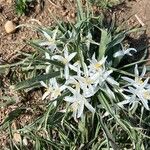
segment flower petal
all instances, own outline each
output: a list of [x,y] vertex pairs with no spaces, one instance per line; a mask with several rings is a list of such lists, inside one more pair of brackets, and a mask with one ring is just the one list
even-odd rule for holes
[[48,59],[50,59],[50,55],[46,52],[45,54],[45,58]]
[[78,52],[73,52],[75,53],[71,53],[68,58],[68,62],[72,60],[75,56],[77,53]]
[[114,53],[113,57],[116,58],[117,57],[124,56],[124,52],[121,50],[119,51],[118,51],[115,53]]
[[68,54],[69,56],[68,51],[68,50],[67,46],[65,46],[64,51],[64,56],[67,60],[68,58]]
[[139,76],[138,65],[136,63],[134,70],[135,75],[138,77]]
[[138,96],[140,99],[142,103],[147,110],[150,110],[149,106],[148,105],[148,101],[147,100],[143,98],[144,97],[138,94]]
[[64,62],[64,57],[63,57],[59,55],[55,55],[51,57],[53,58],[51,59],[55,59],[59,61]]
[[81,99],[79,103],[78,109],[77,118],[80,118],[83,113],[84,107],[84,99]]
[[107,81],[109,84],[119,86],[119,83],[112,78],[113,77],[109,77],[108,76]]
[[66,80],[69,79],[69,67],[67,63],[65,66],[64,75]]
[[44,94],[43,93],[42,100],[44,100],[49,94],[50,96],[51,90],[48,89]]
[[43,87],[48,88],[48,86],[42,81],[40,81],[40,83]]
[[137,52],[138,51],[134,48],[130,48],[126,49],[124,53],[127,55],[128,55],[132,56],[131,51]]
[[140,77],[144,77],[144,76],[146,72],[146,66],[144,64],[142,72],[140,76]]
[[73,94],[77,93],[76,92],[76,90],[71,87],[67,86],[65,87]]
[[86,100],[85,103],[85,105],[88,109],[89,110],[93,113],[95,113],[95,110],[91,104]]
[[135,81],[133,79],[126,77],[122,77],[122,79],[130,83],[134,83]]
[[63,99],[66,101],[72,103],[76,101],[76,99],[75,98],[70,96],[67,96]]

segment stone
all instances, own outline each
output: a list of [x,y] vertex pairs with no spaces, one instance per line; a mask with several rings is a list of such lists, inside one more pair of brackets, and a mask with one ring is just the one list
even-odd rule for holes
[[4,26],[6,33],[12,33],[16,31],[16,25],[11,21],[7,21]]

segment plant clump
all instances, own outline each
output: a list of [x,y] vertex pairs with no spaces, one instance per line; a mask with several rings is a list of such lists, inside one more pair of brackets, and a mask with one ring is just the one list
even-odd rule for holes
[[[0,65],[2,69],[10,67],[14,71],[16,66],[20,68],[21,74],[25,74],[26,78],[10,87],[14,90],[18,90],[28,92],[37,88],[42,90],[42,94],[41,101],[44,101],[44,112],[31,123],[18,129],[17,133],[21,134],[22,138],[26,144],[22,141],[19,145],[14,144],[15,147],[25,147],[30,143],[31,148],[46,149],[108,149],[112,148],[117,150],[122,149],[135,149],[148,148],[149,130],[148,115],[149,111],[150,89],[149,78],[145,78],[146,68],[143,64],[146,60],[145,54],[138,60],[134,60],[134,55],[138,54],[139,50],[124,44],[126,36],[132,32],[138,31],[140,29],[128,29],[123,31],[116,27],[112,19],[112,24],[108,24],[103,20],[103,16],[95,17],[88,10],[84,12],[80,1],[78,0],[78,16],[76,24],[66,23],[60,23],[56,26],[51,28],[40,27],[36,28],[43,38],[26,42],[38,51],[29,54],[23,53],[20,61],[10,65]],[[16,118],[23,112],[21,108],[17,108],[12,114],[8,116],[2,125],[9,123],[14,119],[9,117],[15,114]],[[145,48],[145,53],[148,51]]]

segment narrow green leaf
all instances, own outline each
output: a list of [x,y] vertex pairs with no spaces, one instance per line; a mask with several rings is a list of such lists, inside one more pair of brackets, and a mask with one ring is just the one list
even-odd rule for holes
[[24,60],[16,63],[8,64],[0,65],[0,70],[2,68],[6,68],[13,67],[23,64],[25,64],[23,63],[27,60],[25,58]]
[[23,81],[18,83],[18,84],[15,85],[14,89],[18,90],[28,88],[36,84],[40,81],[45,81],[49,79],[60,75],[60,71],[55,71],[57,72],[54,72],[50,74],[39,75],[39,76],[26,80]]
[[83,21],[84,19],[83,7],[81,1],[82,0],[77,0],[77,4],[78,12],[78,16],[80,21]]
[[127,33],[123,32],[121,33],[120,33],[114,37],[112,41],[108,44],[108,50],[116,45],[120,43],[124,40],[126,34]]
[[61,63],[55,60],[45,59],[39,59],[41,60],[36,60],[34,61],[41,62],[46,62],[47,64],[47,62],[53,65],[60,67],[64,67],[65,66]]
[[8,118],[7,116],[6,118],[0,125],[1,126],[8,122],[11,123],[11,122],[22,114],[26,112],[24,111],[27,109],[23,108],[18,108],[12,111],[8,114]]
[[0,107],[3,108],[1,107],[6,107],[15,103],[16,101],[16,97],[15,96],[9,97],[11,96],[0,96],[0,99],[4,100],[6,102],[0,103]]
[[51,55],[52,56],[53,55],[50,50],[47,49],[43,47],[32,41],[26,41],[27,45],[28,44],[40,52],[46,53],[45,52]]
[[129,64],[122,66],[124,67],[119,68],[120,70],[126,68],[133,66],[135,66],[137,64],[144,63],[150,61],[150,59],[146,59],[144,60],[140,60]]
[[110,41],[110,36],[106,30],[102,29],[101,30],[101,36],[99,50],[99,59],[103,59],[102,58],[105,54],[106,48],[107,50],[107,45]]

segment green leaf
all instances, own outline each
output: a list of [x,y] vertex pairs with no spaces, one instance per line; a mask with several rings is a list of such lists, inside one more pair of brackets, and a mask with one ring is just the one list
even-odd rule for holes
[[[150,59],[143,59],[145,60],[140,60],[129,64],[125,65],[124,66],[119,68],[120,70],[125,68],[132,67],[133,65],[133,67],[137,64],[141,64],[147,62],[149,62],[150,60]],[[148,66],[148,65],[147,64],[147,66]]]
[[47,62],[58,67],[62,67],[61,68],[65,66],[60,62],[55,60],[45,59],[39,59],[41,60],[36,60],[34,61],[41,62],[46,62],[47,64]]
[[105,54],[105,52],[107,48],[108,43],[110,42],[111,38],[107,31],[103,29],[101,29],[101,36],[99,50],[99,60],[102,59],[102,58]]
[[15,96],[9,97],[11,96],[0,96],[0,99],[4,100],[6,102],[0,103],[0,107],[2,108],[3,106],[3,108],[13,104],[16,102],[16,97]]
[[83,21],[84,19],[83,7],[81,1],[82,0],[77,0],[77,4],[78,12],[78,17],[80,21]]
[[45,52],[49,54],[51,56],[54,54],[52,53],[51,52],[51,51],[45,48],[44,48],[38,44],[32,41],[26,41],[27,45],[28,44],[37,50],[41,53],[41,52],[45,53]]
[[102,91],[98,93],[98,98],[100,102],[103,106],[107,112],[109,112],[111,116],[115,119],[120,126],[130,135],[130,133],[129,126],[126,126],[123,121],[123,119],[122,121],[119,117],[118,119],[118,115],[116,115],[114,110],[112,110],[112,108],[110,104],[108,102],[109,97],[107,95],[106,90],[105,92],[102,88],[101,90]]
[[8,114],[8,118],[7,116],[6,118],[2,123],[1,125],[0,123],[0,126],[2,126],[7,123],[9,122],[10,123],[15,119],[19,117],[21,114],[25,113],[25,110],[27,109],[23,108],[18,108],[12,111]]
[[126,34],[127,33],[123,32],[119,34],[114,37],[112,41],[108,44],[108,50],[116,45],[121,43],[124,39]]
[[20,61],[16,63],[8,64],[0,65],[0,69],[2,69],[5,68],[3,69],[8,68],[18,66],[22,64],[24,64],[24,63],[27,59],[27,58],[22,61]]
[[18,84],[15,85],[14,89],[18,90],[27,88],[31,87],[36,84],[40,82],[38,81],[45,81],[49,79],[60,75],[60,71],[55,71],[57,72],[54,72],[50,74],[39,75],[39,76],[26,80],[23,81],[18,83]]

